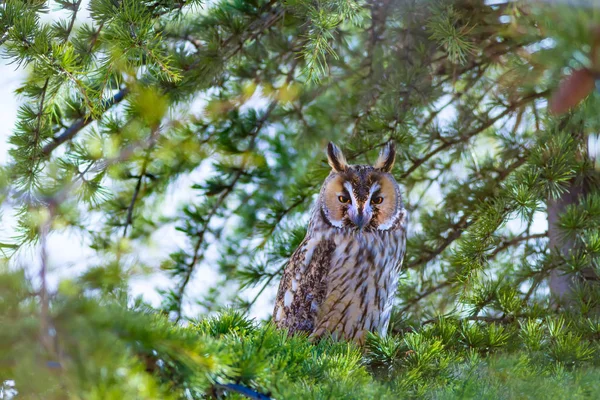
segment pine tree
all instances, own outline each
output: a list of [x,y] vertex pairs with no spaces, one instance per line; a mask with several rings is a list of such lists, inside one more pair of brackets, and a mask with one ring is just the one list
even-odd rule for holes
[[[0,167],[0,201],[18,212],[17,236],[0,244],[0,398],[217,398],[247,395],[257,398],[451,398],[594,397],[599,379],[600,290],[595,281],[600,253],[598,172],[588,140],[600,127],[594,84],[598,72],[598,10],[591,5],[570,6],[524,2],[380,0],[195,1],[189,0],[56,0],[10,0],[0,4],[0,42],[4,58],[29,72],[18,93],[24,100],[10,140],[11,164]],[[247,317],[278,281],[287,259],[304,237],[308,211],[328,170],[322,150],[331,139],[345,149],[351,163],[369,163],[383,144],[394,140],[398,153],[394,174],[402,186],[411,222],[407,254],[390,336],[371,336],[365,349],[327,339],[315,344],[303,336],[288,337],[268,324]],[[140,260],[157,230],[172,225],[187,238],[184,246],[159,260],[172,286],[162,292],[162,305],[153,308],[128,294],[128,279],[150,268]],[[69,228],[81,232],[100,261],[54,288],[48,286],[48,235]],[[164,212],[170,190],[192,180],[192,196],[173,217]],[[203,267],[217,272],[221,280],[200,298],[189,289]],[[40,265],[19,269],[11,259],[32,245],[40,247]],[[46,18],[49,7],[60,8],[58,20]],[[77,19],[83,7],[90,8],[88,20]],[[196,302],[203,312],[188,313]]]

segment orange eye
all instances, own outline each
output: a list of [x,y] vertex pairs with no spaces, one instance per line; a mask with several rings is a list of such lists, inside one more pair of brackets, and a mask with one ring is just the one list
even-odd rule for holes
[[339,195],[338,200],[342,203],[346,204],[350,202],[350,199],[347,197]]
[[371,200],[373,204],[381,204],[383,201],[383,197],[379,196],[377,197],[376,197]]

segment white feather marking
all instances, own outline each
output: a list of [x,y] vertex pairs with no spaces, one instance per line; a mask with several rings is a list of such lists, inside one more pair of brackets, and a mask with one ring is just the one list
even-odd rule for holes
[[292,291],[296,292],[298,285],[298,281],[296,279],[292,279]]
[[307,242],[306,247],[306,251],[304,261],[304,267],[308,266],[310,262],[315,249],[320,241],[320,236],[311,239]]
[[406,217],[406,210],[403,208],[399,208],[397,212],[394,215],[389,221],[383,224],[380,224],[377,229],[380,230],[387,230],[391,228],[397,221],[400,217],[401,215],[405,215],[403,216]]
[[289,307],[290,307],[293,301],[293,297],[294,297],[291,291],[289,290],[287,290],[284,295],[284,306]]
[[346,181],[345,183],[344,181],[344,186],[347,190],[351,198],[352,202],[352,204],[355,206],[353,207],[357,207],[357,202],[355,197],[354,194],[353,188],[350,182]]
[[283,310],[282,308],[278,308],[276,315],[276,321],[280,321],[282,319],[283,315]]
[[[335,227],[339,228],[343,228],[343,221],[339,220],[334,220],[331,216],[329,211],[327,208],[323,208],[323,212],[324,211],[326,216],[329,223]],[[341,193],[337,194],[340,195],[341,195]]]
[[337,228],[343,228],[344,226],[343,221],[338,221],[331,219],[329,219],[330,224]]
[[376,183],[370,188],[369,199],[370,197],[376,190],[380,189],[381,186],[377,183]]

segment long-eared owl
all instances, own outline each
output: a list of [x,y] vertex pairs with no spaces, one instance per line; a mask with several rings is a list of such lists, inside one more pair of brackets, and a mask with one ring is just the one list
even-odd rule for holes
[[306,237],[293,254],[284,272],[277,295],[273,318],[277,327],[288,329],[289,333],[305,331],[315,338],[330,334],[338,338],[342,337],[363,344],[367,331],[373,331],[385,336],[388,327],[394,298],[406,245],[407,213],[403,206],[399,186],[390,172],[395,160],[395,146],[390,142],[381,151],[375,165],[349,165],[341,151],[335,144],[329,143],[327,150],[328,161],[332,169],[322,186],[318,200],[313,210]]

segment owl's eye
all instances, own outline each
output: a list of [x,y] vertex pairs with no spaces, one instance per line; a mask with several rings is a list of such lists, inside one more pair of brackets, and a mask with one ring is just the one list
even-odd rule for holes
[[347,197],[340,195],[339,197],[338,195],[338,200],[342,203],[346,204],[350,202],[350,199]]
[[381,204],[383,201],[383,197],[379,196],[376,197],[371,200],[373,204]]

